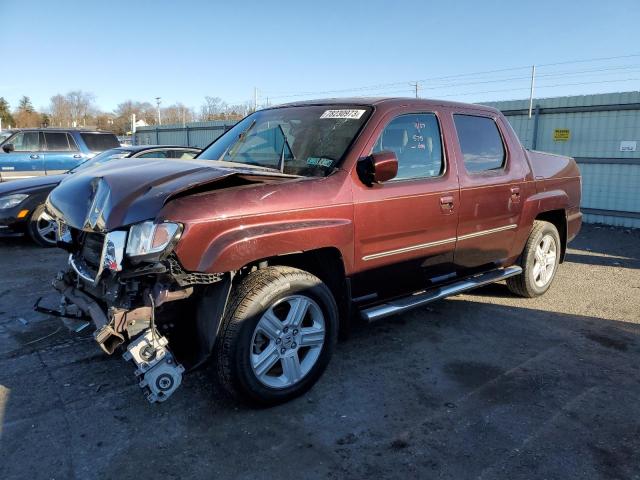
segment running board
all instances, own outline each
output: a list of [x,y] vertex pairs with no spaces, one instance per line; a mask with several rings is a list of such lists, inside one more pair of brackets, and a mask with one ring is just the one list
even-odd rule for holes
[[470,290],[485,285],[518,275],[522,273],[522,268],[519,266],[512,266],[506,268],[492,271],[467,278],[451,284],[430,290],[418,292],[408,296],[390,301],[379,305],[362,310],[361,315],[366,321],[371,322],[393,315],[398,314],[434,301]]

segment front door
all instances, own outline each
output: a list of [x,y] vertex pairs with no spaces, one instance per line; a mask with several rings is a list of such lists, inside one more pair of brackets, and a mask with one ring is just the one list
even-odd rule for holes
[[374,300],[425,287],[429,282],[452,272],[458,214],[457,205],[459,200],[457,174],[454,163],[448,162],[451,155],[443,146],[439,112],[409,112],[397,111],[387,115],[380,125],[378,134],[373,137],[365,148],[366,152],[392,151],[396,154],[399,165],[397,177],[390,181],[368,187],[354,173],[355,267],[358,272],[352,280],[352,296]]
[[521,197],[525,197],[524,184],[526,175],[525,162],[522,151],[510,151],[508,143],[504,141],[506,130],[500,119],[473,111],[453,113],[453,121],[458,138],[456,155],[460,181],[460,196],[458,238],[455,255],[456,268],[461,271],[498,264],[511,256],[522,208]]
[[35,131],[23,131],[15,134],[4,143],[3,148],[10,144],[13,146],[13,151],[7,152],[0,150],[0,173],[2,180],[7,180],[37,176],[45,174],[44,159],[44,154],[41,150],[42,133]]

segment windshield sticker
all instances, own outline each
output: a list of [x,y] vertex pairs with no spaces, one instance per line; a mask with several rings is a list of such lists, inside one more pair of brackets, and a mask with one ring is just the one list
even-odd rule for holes
[[327,110],[319,117],[322,119],[360,119],[366,110],[360,109],[340,109],[338,110]]
[[319,157],[308,157],[307,160],[307,164],[310,165],[318,165],[324,167],[331,167],[333,163],[334,162],[330,159]]

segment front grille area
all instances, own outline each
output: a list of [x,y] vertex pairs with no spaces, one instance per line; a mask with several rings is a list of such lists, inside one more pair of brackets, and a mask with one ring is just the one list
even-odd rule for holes
[[104,235],[99,233],[86,233],[81,241],[82,243],[81,253],[82,257],[88,265],[96,269],[100,266],[102,251],[104,240]]

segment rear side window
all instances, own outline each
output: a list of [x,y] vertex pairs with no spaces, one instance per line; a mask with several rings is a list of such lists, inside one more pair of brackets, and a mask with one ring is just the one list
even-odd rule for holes
[[397,117],[390,122],[385,128],[374,146],[372,153],[383,151],[390,151],[395,153],[398,160],[398,173],[395,180],[436,177],[442,174],[444,165],[439,126],[436,116],[432,113],[424,113],[422,114],[410,114]]
[[466,170],[472,173],[501,169],[505,163],[505,152],[503,142],[497,126],[493,119],[485,117],[466,115],[454,115],[454,120]]
[[70,146],[68,136],[66,133],[52,132],[45,132],[44,134],[46,145],[47,151],[68,151],[72,150],[72,146]]
[[112,134],[102,133],[81,133],[80,135],[86,144],[90,151],[96,151],[98,152],[121,146],[116,136]]

